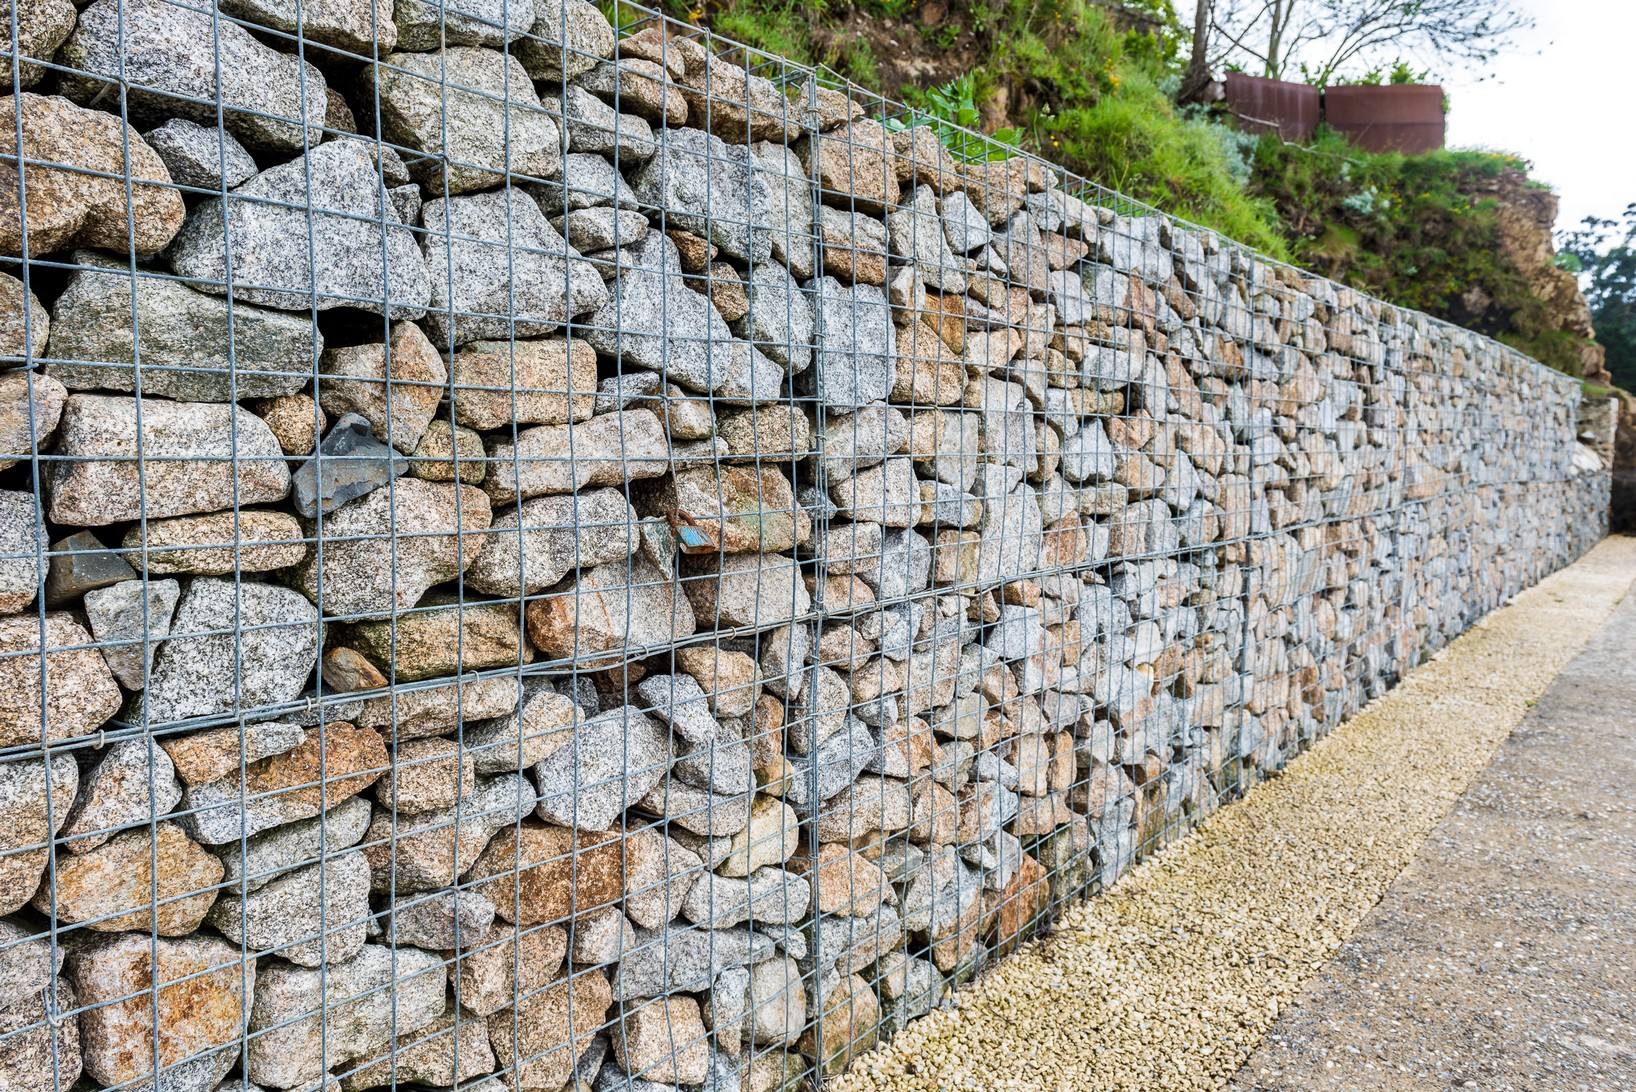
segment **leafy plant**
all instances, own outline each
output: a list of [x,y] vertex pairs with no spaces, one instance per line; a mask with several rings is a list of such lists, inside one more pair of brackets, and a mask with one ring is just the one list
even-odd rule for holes
[[986,138],[971,131],[977,128],[981,117],[976,104],[976,79],[972,73],[967,73],[944,85],[928,90],[924,96],[925,106],[906,122],[897,118],[887,118],[884,122],[888,128],[899,131],[921,126],[930,126],[940,142],[956,160],[969,163],[1004,160],[1009,157],[1021,142],[1021,131],[1014,128],[1000,128]]
[[1560,256],[1572,257],[1579,265],[1582,284],[1599,341],[1606,350],[1606,367],[1621,388],[1636,391],[1636,202],[1631,203],[1618,220],[1587,217],[1579,228],[1562,234]]

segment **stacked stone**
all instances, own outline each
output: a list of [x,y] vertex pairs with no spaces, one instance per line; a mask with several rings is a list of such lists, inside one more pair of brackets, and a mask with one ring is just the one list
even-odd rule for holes
[[236,0],[218,17],[158,0],[20,6],[2,251],[13,263],[0,296],[0,1082],[15,1088],[362,1089],[384,1086],[756,1091],[800,1086],[934,1007],[961,979],[1292,755],[1496,604],[1589,547],[1605,528],[1608,474],[1574,439],[1578,386],[1501,346],[1276,263],[1159,215],[1121,215],[1031,157],[958,162],[927,127],[877,121],[888,109],[657,20],[619,34],[583,0],[309,8]]

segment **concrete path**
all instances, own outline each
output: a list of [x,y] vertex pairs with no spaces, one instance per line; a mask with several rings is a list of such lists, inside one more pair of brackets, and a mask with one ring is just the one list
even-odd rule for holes
[[1636,593],[1632,591],[1543,695],[1356,931],[1275,1025],[1228,1088],[1236,1092],[1286,1092],[1333,1089],[1403,1092],[1457,1089],[1481,1092],[1567,1092],[1636,1089]]

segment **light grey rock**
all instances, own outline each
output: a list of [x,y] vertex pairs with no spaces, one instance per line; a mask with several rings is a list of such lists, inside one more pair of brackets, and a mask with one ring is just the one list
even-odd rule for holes
[[931,544],[914,529],[887,529],[882,533],[878,559],[856,570],[856,575],[872,588],[880,600],[900,599],[930,587],[931,565]]
[[171,812],[183,795],[170,756],[150,739],[130,739],[111,744],[98,763],[82,776],[80,791],[60,836],[71,840],[67,849],[76,854],[85,854],[102,845],[123,828],[148,825]]
[[616,36],[605,16],[594,6],[584,0],[535,0],[536,17],[527,37],[517,46],[517,52],[532,77],[547,84],[561,83],[591,69],[599,59],[610,57],[614,50]]
[[[558,693],[546,679],[530,678],[522,682],[523,693],[516,710],[505,716],[470,722],[460,732],[462,747],[473,756],[474,772],[480,776],[520,772],[544,760],[572,739],[574,729],[582,715],[581,706],[568,696]],[[598,710],[593,708],[588,715],[595,715]]]
[[273,585],[203,577],[193,579],[183,592],[168,638],[156,654],[147,691],[141,698],[148,724],[241,710],[248,711],[289,701],[299,695],[317,662],[320,644],[318,612],[298,591]]
[[321,857],[339,854],[362,841],[370,821],[372,807],[367,797],[354,796],[315,817],[277,826],[248,838],[242,845],[236,840],[219,846],[215,851],[225,867],[223,901],[244,891],[255,892],[293,869],[316,863]]
[[613,165],[600,155],[570,153],[563,160],[560,177],[547,182],[524,182],[523,187],[534,199],[546,216],[556,216],[572,210],[605,206],[634,211],[639,208],[638,198]]
[[42,473],[52,522],[74,526],[97,526],[142,518],[155,519],[267,503],[282,499],[289,492],[289,472],[277,440],[262,419],[234,405],[142,399],[138,437],[138,399],[123,396],[72,395],[65,404],[55,453],[62,457]]
[[621,814],[664,780],[671,761],[670,741],[664,729],[635,706],[624,706],[585,720],[575,730],[571,740],[533,768],[534,779],[540,794],[535,813],[549,822],[594,831],[609,830]]
[[758,869],[746,878],[731,878],[710,874],[701,877],[681,903],[681,913],[686,919],[710,928],[726,928],[748,921],[762,924],[789,925],[799,921],[805,916],[811,894],[811,886],[807,879],[779,868],[769,866]]
[[[473,533],[487,529],[491,512],[485,494],[475,486],[401,478],[389,489],[379,489],[340,507],[322,521],[322,550],[314,548],[300,565],[288,571],[289,583],[314,604],[321,602],[327,614],[376,618],[413,607],[430,587],[457,576],[475,557],[483,542]],[[307,534],[319,538],[320,527],[313,525]]]
[[561,117],[568,136],[568,145],[571,152],[602,154],[621,166],[650,158],[656,149],[654,131],[646,120],[637,115],[621,113],[583,87],[571,84],[566,87],[562,96],[547,96],[541,100],[545,109]]
[[498,515],[482,537],[482,550],[465,574],[469,585],[481,592],[509,598],[543,591],[574,571],[626,559],[638,549],[639,541],[635,530],[639,518],[622,491],[604,488],[571,494],[533,498]]
[[709,988],[713,975],[733,968],[751,965],[758,955],[771,956],[774,946],[745,927],[710,929],[675,925],[654,929],[638,926],[635,930],[636,943],[621,962],[612,982],[615,1002],[656,997],[679,991],[701,991]]
[[810,816],[815,810],[814,789],[811,779],[811,767],[817,768],[816,803],[821,805],[852,785],[857,778],[875,759],[877,743],[867,726],[855,716],[842,712],[844,730],[822,739],[809,754],[792,753],[786,758],[792,768],[785,790],[786,801],[801,814]]
[[794,151],[784,144],[761,141],[752,145],[752,169],[766,181],[768,220],[773,226],[771,234],[772,256],[786,265],[795,278],[804,281],[816,274],[813,240],[815,230],[811,182]]
[[908,421],[897,407],[878,402],[860,408],[854,413],[826,413],[824,428],[824,469],[832,486],[902,450],[909,438]]
[[940,206],[942,224],[948,245],[956,254],[965,255],[987,244],[992,234],[987,218],[980,213],[963,190],[954,189],[942,196]]
[[238,141],[226,130],[208,127],[180,118],[172,119],[142,135],[163,161],[174,184],[214,191],[235,188],[255,175],[258,169],[254,160]]
[[747,315],[732,326],[736,334],[749,341],[761,352],[794,374],[804,371],[812,364],[815,333],[813,301],[807,290],[801,288],[783,265],[771,261],[755,265],[746,284],[750,309]]
[[179,6],[160,0],[99,0],[80,11],[78,25],[59,51],[57,60],[65,67],[58,82],[62,93],[83,105],[101,97],[111,81],[125,81],[131,121],[156,124],[180,116],[211,127],[217,123],[219,102],[225,127],[250,149],[297,154],[307,144],[318,145],[324,136],[315,123],[324,111],[310,107],[325,102],[326,84],[317,67],[263,44],[237,23],[218,23],[209,11]]
[[535,18],[534,0],[460,0],[453,5],[437,0],[396,0],[393,17],[397,30],[397,49],[410,51],[433,50],[445,45],[498,47],[527,33]]
[[49,546],[47,530],[40,514],[37,501],[32,492],[0,490],[0,614],[17,613],[33,603],[38,593],[42,574],[42,558]]
[[206,921],[252,954],[274,954],[306,968],[344,962],[355,957],[364,946],[369,913],[370,868],[361,851],[349,851],[283,874],[240,898],[218,899]]
[[500,51],[472,46],[453,45],[431,53],[391,53],[365,71],[365,94],[379,97],[383,137],[410,150],[407,165],[412,175],[433,195],[456,194],[498,186],[508,173],[539,178],[555,177],[561,166],[560,133],[551,112],[546,111],[519,59]]
[[298,393],[310,379],[322,342],[310,317],[240,304],[231,308],[225,300],[169,279],[132,275],[90,252],[75,252],[80,266],[55,304],[47,372],[71,390],[136,391],[138,358],[142,394],[193,402],[223,402]]
[[754,792],[755,781],[749,747],[741,739],[725,738],[710,744],[685,749],[677,758],[673,775],[685,783],[718,795],[730,795]]
[[712,701],[692,674],[650,674],[636,684],[636,693],[644,709],[671,727],[677,736],[695,747],[707,746],[715,741],[731,738],[711,713]]
[[726,256],[755,265],[770,259],[772,245],[770,193],[765,172],[752,169],[751,149],[743,145],[730,145],[711,134],[695,128],[666,128],[657,133],[657,149],[650,160],[632,176],[631,185],[643,206],[664,211],[666,226],[680,228],[710,239]]
[[831,485],[831,496],[841,517],[860,522],[874,522],[889,527],[908,527],[920,522],[920,493],[911,462],[907,457],[893,457],[857,472],[852,476]]
[[807,924],[809,954],[796,962],[809,979],[816,965],[815,953],[825,966],[834,966],[843,974],[857,973],[886,953],[904,947],[903,925],[896,910],[890,905],[882,904],[869,914],[851,917],[827,915]]
[[664,233],[652,232],[628,250],[632,264],[615,279],[612,297],[589,320],[583,338],[601,353],[620,356],[626,363],[658,371],[686,388],[704,392],[722,391],[745,363],[749,347],[738,340],[707,298],[682,284],[680,256],[674,243]]
[[984,509],[978,528],[980,539],[976,583],[980,589],[1019,579],[1039,568],[1043,539],[1043,519],[1034,490],[1020,484],[1009,490],[1004,488],[1003,468],[989,464],[985,466]]
[[1104,482],[1112,479],[1117,469],[1115,452],[1101,421],[1091,420],[1085,422],[1078,432],[1064,441],[1062,451],[1062,473],[1065,478],[1075,483],[1090,482]]
[[967,286],[964,258],[957,260],[950,248],[943,221],[939,216],[937,195],[930,185],[919,185],[909,200],[889,213],[887,217],[889,240],[892,253],[913,265],[927,285],[941,292],[964,296]]
[[48,861],[48,845],[67,819],[79,784],[79,769],[72,755],[59,753],[51,758],[49,768],[44,760],[21,760],[0,764],[0,906],[7,915],[27,904],[37,890]]
[[392,943],[442,951],[471,947],[485,941],[495,917],[495,905],[484,895],[472,889],[407,896],[396,901],[391,910],[386,933]]
[[713,838],[730,837],[748,826],[750,819],[750,801],[748,795],[720,796],[672,777],[653,787],[639,802],[639,807],[646,813],[664,818],[673,826],[700,836]]
[[446,978],[439,955],[415,948],[366,944],[353,960],[310,970],[274,959],[261,964],[249,1017],[245,1070],[249,1081],[277,1088],[305,1087],[323,1080],[325,1060],[334,1068],[384,1052],[399,1037],[435,1022],[445,1009]]
[[426,205],[421,216],[426,230],[422,242],[431,279],[431,309],[426,321],[433,341],[442,347],[485,338],[535,337],[552,333],[570,318],[604,306],[610,296],[599,273],[551,227],[537,204],[518,189],[438,199]]
[[53,976],[60,971],[64,955],[59,945],[53,954],[53,946],[48,935],[36,935],[43,932],[12,919],[0,919],[0,1008],[5,1008],[30,995],[37,995],[51,984]]
[[395,45],[396,28],[388,13],[369,0],[332,0],[314,9],[293,0],[227,0],[221,6],[222,13],[292,34],[298,34],[307,40],[365,56],[371,55],[377,46],[383,54]]
[[[317,146],[305,155],[265,170],[225,198],[208,198],[193,208],[167,253],[173,270],[205,292],[231,295],[245,302],[292,311],[354,307],[395,318],[419,318],[425,313],[432,285],[412,232],[398,220],[394,206],[380,191],[379,172],[369,144],[344,137]],[[228,280],[228,238],[232,239],[232,281]]]
[[796,389],[844,412],[885,399],[892,386],[895,338],[890,308],[880,288],[865,284],[844,285],[827,274],[802,286],[814,294],[818,344],[816,366],[802,373],[796,380]]
[[632,949],[635,944],[634,927],[618,907],[607,907],[576,918],[569,958],[572,963],[591,966],[617,963],[623,953]]
[[609,207],[597,207],[574,210],[552,220],[553,227],[564,234],[570,244],[582,253],[638,243],[649,232],[648,218],[639,212]]

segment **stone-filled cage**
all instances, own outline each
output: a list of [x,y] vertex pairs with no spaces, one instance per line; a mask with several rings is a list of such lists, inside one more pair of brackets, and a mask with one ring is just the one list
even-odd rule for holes
[[0,1087],[29,1090],[696,1089],[747,1092],[816,1086],[1053,919],[1271,772],[1505,598],[1585,551],[1604,531],[1608,473],[1574,438],[1579,386],[1499,344],[1305,273],[814,72],[635,8],[570,1],[20,0],[10,5],[0,202]]

